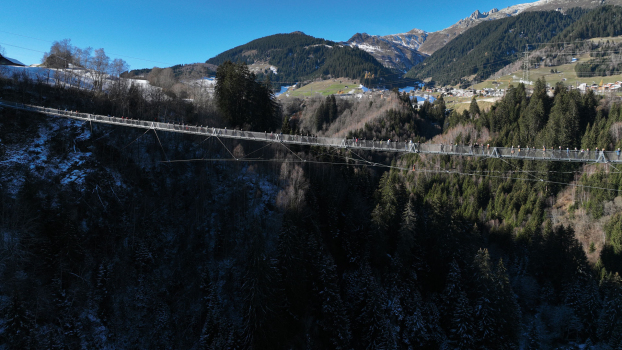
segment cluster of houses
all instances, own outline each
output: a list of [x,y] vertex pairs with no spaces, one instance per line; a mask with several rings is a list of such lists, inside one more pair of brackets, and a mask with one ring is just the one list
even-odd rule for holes
[[504,96],[505,89],[492,88],[485,88],[478,90],[472,88],[468,89],[451,89],[444,94],[448,96],[463,97],[483,96],[486,97],[500,97]]
[[583,83],[577,86],[577,89],[583,92],[590,90],[603,93],[608,92],[621,92],[622,81],[616,81],[615,83],[611,83],[603,84],[604,83],[598,84],[594,83],[590,85]]

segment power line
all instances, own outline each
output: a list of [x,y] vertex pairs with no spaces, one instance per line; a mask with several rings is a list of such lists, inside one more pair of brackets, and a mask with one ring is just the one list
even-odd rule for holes
[[[140,58],[132,56],[122,54],[112,53],[108,53],[109,55],[128,58],[148,62],[165,64],[173,66],[174,64],[167,62],[158,61],[154,60]],[[0,30],[0,32],[27,38],[49,43],[53,43],[56,41],[51,41],[49,40],[32,37],[5,31]],[[18,48],[27,50],[32,51],[45,53],[44,51],[36,50],[23,47],[9,44],[2,43],[3,45],[12,46]]]
[[6,31],[0,30],[0,32],[13,35],[27,38],[41,41],[46,42],[53,42],[48,40],[32,37],[20,34],[10,32]]

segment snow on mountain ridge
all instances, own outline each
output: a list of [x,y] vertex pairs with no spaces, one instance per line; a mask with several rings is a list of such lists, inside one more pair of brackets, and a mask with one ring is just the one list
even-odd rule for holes
[[424,41],[428,33],[418,29],[414,29],[406,33],[394,34],[384,36],[372,35],[365,33],[356,33],[353,37],[342,44],[354,47],[356,47],[369,53],[373,56],[386,67],[402,70],[406,71],[423,60],[424,56],[417,51]]
[[486,12],[475,11],[469,16],[460,20],[452,26],[436,32],[428,32],[418,29],[413,29],[407,32],[382,36],[363,33],[358,33],[342,44],[361,49],[369,53],[386,67],[405,71],[422,61],[426,57],[432,54],[462,33],[484,21],[495,20],[518,15],[527,11],[549,11],[553,10],[564,11],[573,7],[592,8],[604,5],[622,5],[622,0],[540,0],[533,2],[514,5],[502,9],[494,8]]
[[500,19],[511,16],[515,16],[527,11],[550,11],[554,10],[563,11],[573,8],[578,7],[589,9],[605,5],[622,5],[622,0],[539,0],[534,2],[518,4],[499,10],[495,8],[487,12],[481,12],[477,10],[468,17],[462,19],[453,25],[440,31],[429,33],[424,43],[419,47],[418,51],[424,54],[430,55],[467,30],[475,26],[484,21]]
[[475,11],[468,17],[462,19],[452,26],[437,32],[428,32],[416,28],[404,33],[381,36],[364,33],[357,33],[353,37],[343,44],[358,48],[371,54],[386,67],[402,70],[407,70],[420,62],[426,57],[442,47],[462,32],[486,20],[494,20],[517,15],[525,11],[545,6],[551,7],[559,2],[581,1],[583,0],[540,0],[535,2],[514,5],[503,9],[494,8],[486,12]]

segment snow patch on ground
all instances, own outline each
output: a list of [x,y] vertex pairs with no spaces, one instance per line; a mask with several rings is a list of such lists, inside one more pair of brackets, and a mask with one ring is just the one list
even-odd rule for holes
[[[54,86],[58,85],[64,87],[71,87],[88,90],[93,89],[96,74],[92,71],[80,68],[70,69],[61,69],[38,67],[0,66],[0,75],[9,78],[16,76],[26,76],[32,80]],[[140,79],[127,79],[128,83],[140,86],[147,89],[153,89],[158,88],[151,85],[148,80]],[[106,90],[112,86],[118,79],[109,75],[104,75],[103,89]]]
[[[39,125],[36,136],[32,137],[25,136],[23,142],[5,145],[6,149],[5,157],[0,163],[0,181],[12,195],[16,194],[24,184],[25,179],[19,169],[29,169],[34,176],[49,178],[59,177],[61,185],[65,186],[75,184],[82,186],[87,175],[92,171],[85,166],[87,161],[92,157],[92,152],[82,152],[75,143],[90,139],[92,133],[79,121],[57,119]],[[53,137],[67,137],[63,134],[79,132],[77,137],[73,137],[65,155],[49,155]]]
[[360,49],[370,53],[373,52],[382,50],[380,47],[374,46],[368,44],[364,44],[352,43],[352,45],[357,47]]
[[[271,182],[265,177],[260,176],[253,172],[248,171],[248,168],[245,168],[237,179],[251,186],[249,195],[256,198],[256,205],[252,214],[259,215],[264,214],[267,209],[267,205],[276,203],[276,197],[280,189],[278,186]],[[257,198],[257,193],[261,193],[261,197]]]

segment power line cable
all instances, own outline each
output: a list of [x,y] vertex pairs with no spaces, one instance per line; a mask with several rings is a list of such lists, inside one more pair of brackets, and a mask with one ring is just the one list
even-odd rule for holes
[[[129,58],[148,62],[159,63],[174,65],[174,64],[166,62],[152,60],[140,58],[135,57],[121,54],[113,53],[109,53],[110,55]],[[54,41],[43,39],[33,37],[15,33],[0,30],[0,32],[18,36],[32,39],[37,40],[44,42],[53,43],[58,41]],[[41,52],[43,51],[29,49],[21,47],[18,48],[20,48],[33,51]],[[10,44],[6,44],[4,45],[8,45]],[[11,45],[9,46],[13,46],[15,45]],[[17,47],[19,46],[14,46]]]

